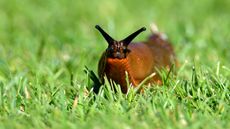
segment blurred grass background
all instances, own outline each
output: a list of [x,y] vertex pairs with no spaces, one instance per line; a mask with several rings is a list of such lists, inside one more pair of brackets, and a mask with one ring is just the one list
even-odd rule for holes
[[[229,121],[229,95],[230,61],[230,34],[229,30],[230,26],[230,0],[186,0],[182,1],[178,0],[148,0],[144,1],[132,0],[128,0],[124,1],[120,0],[93,0],[89,1],[81,0],[51,0],[47,1],[43,0],[0,0],[0,83],[1,89],[0,126],[5,127],[20,128],[32,127],[43,128],[64,128],[62,127],[74,128],[81,125],[81,127],[93,127],[94,124],[99,125],[104,122],[101,127],[115,128],[116,126],[121,127],[128,127],[136,123],[137,127],[151,128],[151,118],[154,116],[149,116],[147,112],[143,113],[146,118],[147,123],[143,124],[144,118],[141,116],[131,116],[131,112],[126,116],[116,109],[107,114],[107,110],[114,107],[107,102],[99,101],[106,103],[104,107],[99,108],[93,104],[90,103],[90,99],[85,98],[79,87],[86,87],[88,84],[87,77],[83,71],[85,65],[97,72],[97,63],[101,54],[108,45],[94,27],[97,24],[101,25],[108,33],[116,39],[122,39],[137,29],[143,26],[147,27],[148,30],[135,39],[135,41],[145,40],[150,33],[148,28],[150,23],[155,22],[159,27],[160,31],[165,32],[173,44],[178,59],[182,67],[179,71],[178,76],[178,81],[185,79],[190,79],[192,75],[192,66],[196,65],[201,73],[199,81],[204,82],[206,75],[204,71],[208,71],[216,78],[221,79],[212,85],[220,84],[228,88],[221,91],[216,90],[216,96],[223,92],[227,99],[223,101],[226,107],[225,117],[220,113],[220,122],[219,126],[207,125],[207,127],[213,127],[224,128]],[[209,114],[203,115],[198,113],[197,119],[189,117],[191,128],[204,127],[213,116]],[[170,117],[170,113],[164,116],[165,123],[157,120],[152,122],[160,124],[155,126],[159,128],[169,127],[175,124],[176,128],[183,127],[180,122],[170,119],[167,124],[167,117]],[[69,110],[73,103],[76,96],[79,96],[85,104],[72,114]],[[95,106],[92,110],[97,110],[97,113],[87,116],[87,110],[90,106]],[[26,107],[25,114],[18,113],[22,107]],[[74,86],[70,84],[71,73],[73,74]],[[99,123],[92,116],[99,114]],[[162,95],[155,94],[156,98],[162,98]],[[163,103],[156,100],[156,105]],[[200,108],[193,108],[191,111],[197,110]],[[184,104],[175,100],[179,105]],[[137,111],[130,106],[133,112]],[[214,97],[215,101],[220,98]],[[198,118],[204,119],[200,122]],[[168,96],[167,100],[173,96]],[[126,109],[123,104],[122,109]],[[106,121],[106,117],[111,118]],[[138,120],[142,124],[137,124]],[[48,116],[44,114],[53,114]],[[109,120],[113,121],[111,125]],[[32,123],[27,125],[27,122]],[[177,80],[170,80],[176,82]]]

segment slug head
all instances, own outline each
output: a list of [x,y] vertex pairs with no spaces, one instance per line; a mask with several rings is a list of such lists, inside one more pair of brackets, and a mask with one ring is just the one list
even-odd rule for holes
[[120,41],[115,40],[110,36],[98,25],[96,25],[95,28],[99,30],[99,31],[107,42],[108,44],[108,48],[106,49],[107,55],[110,58],[115,58],[122,59],[127,57],[127,54],[131,51],[128,48],[128,46],[135,37],[142,32],[146,30],[146,28],[144,27],[141,28],[124,39]]

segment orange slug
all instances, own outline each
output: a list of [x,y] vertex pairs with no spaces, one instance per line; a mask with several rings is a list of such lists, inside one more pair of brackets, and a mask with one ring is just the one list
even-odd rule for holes
[[147,83],[156,83],[161,84],[162,80],[157,71],[157,69],[168,68],[174,63],[176,62],[175,55],[173,49],[171,45],[165,37],[160,33],[154,30],[150,37],[146,41],[142,42],[133,43],[132,40],[138,35],[147,29],[143,27],[138,30],[122,40],[119,41],[115,40],[110,36],[98,25],[94,26],[102,35],[108,44],[107,48],[103,53],[99,61],[98,68],[98,75],[101,83],[104,84],[104,77],[106,76],[109,80],[113,80],[115,83],[120,85],[123,93],[127,93],[128,89],[126,78],[126,71],[128,74],[128,78],[131,85],[135,87],[143,81],[147,77],[153,73],[157,74],[151,78]]

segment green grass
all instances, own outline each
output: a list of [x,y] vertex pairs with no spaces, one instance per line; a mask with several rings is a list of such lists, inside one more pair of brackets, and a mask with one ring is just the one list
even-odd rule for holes
[[[230,128],[230,44],[230,21],[230,2],[226,0],[177,0],[149,0],[145,1],[129,0],[125,1],[121,0],[102,0],[98,1],[94,0],[88,1],[84,0],[48,0],[0,0],[0,128],[77,128],[163,128],[216,128],[220,129]],[[95,28],[95,24],[99,24],[116,39],[121,39],[142,26],[148,27],[151,22],[156,22],[162,32],[167,33],[175,49],[180,66],[177,70],[177,75],[171,75],[162,87],[154,86],[145,90],[144,94],[135,94],[131,92],[127,95],[111,91],[104,87],[98,97],[86,90],[91,84],[87,75],[83,72],[84,66],[88,66],[91,70],[97,71],[97,63],[107,44]],[[150,33],[149,29],[134,40],[144,40]]]

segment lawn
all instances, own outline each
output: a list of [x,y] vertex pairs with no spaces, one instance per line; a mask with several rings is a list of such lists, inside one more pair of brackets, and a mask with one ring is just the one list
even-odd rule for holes
[[[154,128],[163,129],[168,128],[172,129],[185,128],[192,129],[203,128],[224,129],[230,128],[230,21],[230,0],[148,0],[144,1],[132,0],[93,0],[89,1],[81,0],[1,0],[0,5],[0,128],[12,129],[41,128],[51,129],[68,128],[91,128],[95,129],[106,128],[123,128],[127,129],[136,128]],[[150,88],[146,88],[144,93],[140,94],[133,93],[133,89],[127,94],[115,93],[109,89],[108,83],[102,88],[99,95],[94,95],[90,89],[92,84],[88,76],[84,72],[85,66],[96,72],[98,60],[107,46],[106,42],[94,27],[97,23],[116,39],[122,39],[132,32],[144,26],[148,29],[134,40],[137,41],[145,40],[150,33],[149,24],[154,23],[158,24],[159,30],[167,34],[174,47],[180,66],[174,69],[176,75],[170,74],[162,86],[154,85]],[[166,73],[162,72],[162,77],[165,78]]]

